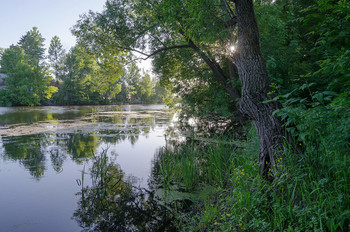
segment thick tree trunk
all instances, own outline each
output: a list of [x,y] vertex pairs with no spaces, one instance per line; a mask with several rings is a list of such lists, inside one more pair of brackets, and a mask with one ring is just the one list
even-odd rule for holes
[[276,164],[276,157],[280,152],[283,146],[284,131],[282,129],[282,125],[280,119],[272,113],[280,107],[276,102],[265,102],[272,99],[272,95],[269,95],[270,89],[270,83],[267,72],[265,61],[261,52],[259,38],[259,32],[254,12],[252,0],[235,0],[237,18],[238,34],[238,42],[236,51],[233,55],[233,59],[238,71],[239,77],[242,84],[242,95],[240,101],[240,108],[242,112],[252,119],[257,129],[260,140],[260,150],[259,154],[260,172],[265,178],[269,178],[269,172],[273,171]]

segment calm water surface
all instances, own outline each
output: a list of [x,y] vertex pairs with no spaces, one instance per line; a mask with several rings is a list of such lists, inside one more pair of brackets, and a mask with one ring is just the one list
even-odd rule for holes
[[[155,153],[158,148],[165,145],[164,135],[168,125],[172,123],[173,114],[167,111],[163,105],[126,105],[124,106],[99,106],[65,107],[4,108],[0,107],[0,231],[38,232],[43,231],[57,232],[68,231],[73,232],[82,230],[77,221],[72,218],[77,209],[80,196],[76,194],[81,190],[82,171],[87,172],[92,165],[94,154],[98,154],[107,149],[108,157],[116,163],[124,174],[124,178],[132,179],[134,184],[147,188],[147,181],[151,172],[151,164]],[[88,185],[90,176],[84,174],[84,183]]]

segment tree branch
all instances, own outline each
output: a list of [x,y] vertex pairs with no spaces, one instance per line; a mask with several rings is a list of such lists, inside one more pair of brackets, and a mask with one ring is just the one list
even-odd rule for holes
[[169,47],[165,47],[157,50],[147,56],[145,59],[149,59],[148,58],[157,54],[161,52],[173,49],[189,48],[190,48],[190,45],[188,44],[184,44],[186,45],[177,45]]
[[234,27],[237,23],[237,19],[235,15],[234,17],[233,17],[229,20],[225,22],[224,23],[225,27],[228,28]]
[[[215,76],[219,82],[226,90],[234,102],[237,107],[237,105],[241,96],[240,92],[235,86],[230,83],[229,82],[229,78],[226,77],[224,73],[219,64],[214,60],[212,60],[198,47],[194,43],[189,37],[187,37],[184,31],[180,29],[179,32],[188,41],[189,45],[204,61],[210,68]],[[242,124],[246,121],[246,117],[239,111],[241,110],[237,110],[236,115],[235,115],[239,122]]]
[[144,56],[145,56],[145,58],[141,58],[139,59],[146,60],[151,57],[161,52],[173,49],[190,48],[190,45],[188,44],[184,44],[186,45],[176,45],[168,47],[164,47],[157,50],[149,54],[143,52],[138,50],[126,47],[116,46],[118,48],[126,50],[135,52],[140,54]]
[[227,0],[223,0],[224,3],[230,17],[230,20],[229,20],[224,23],[226,28],[230,28],[236,25],[237,24],[237,20],[236,16],[234,12],[228,3]]
[[223,0],[226,7],[229,13],[232,18],[236,17],[232,9],[228,3],[227,0]]
[[183,30],[180,30],[179,33],[183,35],[188,41],[189,42],[189,46],[200,56],[211,69],[216,77],[218,78],[219,82],[223,85],[230,95],[235,102],[237,103],[240,97],[240,94],[238,90],[233,86],[229,84],[227,80],[228,78],[225,76],[223,71],[220,66],[217,62],[210,59],[204,52],[200,50],[200,48],[196,46],[192,40],[186,36]]

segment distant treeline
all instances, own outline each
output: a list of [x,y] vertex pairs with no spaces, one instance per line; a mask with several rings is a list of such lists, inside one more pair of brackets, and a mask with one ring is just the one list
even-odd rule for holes
[[54,104],[61,105],[99,104],[120,103],[163,103],[165,99],[170,99],[169,91],[160,86],[158,82],[147,73],[141,74],[140,70],[134,62],[130,62],[130,54],[113,49],[98,53],[80,43],[73,47],[67,53],[63,48],[60,39],[56,36],[51,39],[48,55],[45,54],[44,39],[36,27],[34,27],[21,37],[17,45],[12,45],[8,48],[0,50],[0,71],[2,79],[0,89],[0,106],[27,106],[50,105]]

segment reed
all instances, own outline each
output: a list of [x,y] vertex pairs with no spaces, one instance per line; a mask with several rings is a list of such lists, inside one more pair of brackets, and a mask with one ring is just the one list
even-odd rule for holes
[[316,149],[310,149],[303,153],[295,153],[290,147],[286,146],[284,156],[278,162],[278,175],[273,183],[266,182],[259,175],[259,167],[256,161],[259,145],[258,138],[254,129],[248,129],[248,140],[240,148],[226,142],[229,138],[216,138],[216,143],[201,142],[180,144],[173,151],[167,150],[162,160],[171,174],[163,177],[170,178],[165,184],[170,185],[184,186],[185,191],[194,193],[207,185],[214,186],[210,194],[195,201],[192,211],[178,209],[179,211],[176,216],[179,221],[179,230],[184,231],[349,231],[350,227],[350,156],[341,149],[338,150],[328,146],[322,137],[318,138],[321,142]]

